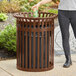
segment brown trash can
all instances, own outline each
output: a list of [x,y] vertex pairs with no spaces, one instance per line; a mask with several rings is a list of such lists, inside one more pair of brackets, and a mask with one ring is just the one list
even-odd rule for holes
[[32,13],[28,13],[24,12],[25,13],[18,13],[14,14],[15,19],[16,17],[17,33],[17,68],[24,71],[30,71],[34,72],[45,71],[53,69],[54,65],[54,18],[58,15],[56,15],[52,13],[40,12],[38,13],[39,17],[36,18],[32,17]]

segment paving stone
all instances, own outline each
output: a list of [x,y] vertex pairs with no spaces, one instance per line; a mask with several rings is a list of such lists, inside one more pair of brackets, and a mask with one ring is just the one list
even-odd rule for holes
[[12,76],[6,72],[0,68],[0,76]]
[[[54,59],[55,63],[54,63],[54,69],[48,71],[45,71],[45,72],[26,72],[26,71],[21,71],[16,68],[16,59],[13,59],[13,60],[0,61],[0,66],[2,68],[11,74],[10,74],[14,76],[76,76],[76,54],[72,54],[72,61],[73,61],[73,65],[70,68],[64,68],[62,67],[64,62],[65,62],[65,58],[64,55],[61,55],[61,56],[55,56],[55,58],[54,58],[55,60]],[[4,73],[3,73],[2,74],[0,73],[0,76],[7,76],[7,75],[4,75]],[[0,71],[1,73],[2,71]],[[9,75],[8,76],[9,76]]]

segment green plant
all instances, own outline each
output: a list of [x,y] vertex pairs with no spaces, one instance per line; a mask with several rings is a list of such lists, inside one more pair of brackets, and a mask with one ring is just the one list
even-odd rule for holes
[[0,12],[7,12],[5,13],[12,12],[16,12],[20,11],[20,1],[16,0],[10,0],[10,2],[7,0],[3,0],[1,1],[0,2]]
[[8,17],[6,14],[2,13],[0,13],[0,21],[6,21]]
[[8,50],[8,51],[12,50],[16,52],[16,25],[12,26],[13,25],[7,25],[4,30],[3,29],[0,33],[0,47],[3,48],[7,48]]
[[[27,1],[23,3],[22,1],[24,1],[24,0],[21,1],[22,0],[20,0],[21,2],[20,2],[22,6],[21,5],[21,11],[26,12],[30,12],[30,11],[32,7],[33,6],[39,2],[40,1],[42,0],[25,0]],[[45,4],[39,7],[39,11],[42,11],[46,8],[50,6],[50,3],[46,3],[48,4]],[[23,4],[24,5],[22,5],[22,4]]]
[[31,9],[33,5],[37,4],[38,1],[36,0],[32,0],[34,1],[26,1],[21,7],[21,11],[26,12],[30,12]]
[[51,9],[47,11],[50,13],[58,14],[58,10],[56,9]]

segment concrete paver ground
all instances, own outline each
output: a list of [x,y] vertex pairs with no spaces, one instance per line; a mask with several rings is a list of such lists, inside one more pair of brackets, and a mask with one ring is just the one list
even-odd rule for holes
[[12,76],[9,74],[1,68],[0,69],[0,76]]
[[70,68],[64,68],[62,67],[64,62],[65,62],[65,58],[64,55],[56,56],[54,58],[55,61],[53,62],[55,62],[54,67],[54,69],[49,71],[41,72],[31,72],[21,71],[16,68],[16,59],[3,61],[0,61],[0,76],[76,76],[76,54],[72,54],[72,58],[73,64]]

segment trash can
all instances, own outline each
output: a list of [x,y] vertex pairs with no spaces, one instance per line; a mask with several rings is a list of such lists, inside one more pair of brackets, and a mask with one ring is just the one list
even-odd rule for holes
[[32,13],[30,11],[29,13],[25,12],[23,13],[15,13],[14,16],[16,18],[17,32],[17,68],[24,71],[29,71],[36,72],[45,71],[53,69],[54,65],[54,18],[58,15],[52,14],[54,13],[40,12],[38,13],[38,17],[36,18],[32,17]]

